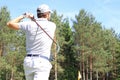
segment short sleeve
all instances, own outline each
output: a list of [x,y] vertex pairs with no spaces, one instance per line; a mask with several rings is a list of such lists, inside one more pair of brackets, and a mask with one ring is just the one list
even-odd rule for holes
[[19,25],[20,30],[25,31],[28,29],[29,23],[27,22],[20,22]]

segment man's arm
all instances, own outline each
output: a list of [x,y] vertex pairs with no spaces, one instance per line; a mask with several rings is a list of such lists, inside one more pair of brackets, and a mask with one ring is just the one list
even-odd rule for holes
[[19,30],[19,27],[18,22],[20,22],[24,17],[24,15],[22,15],[8,22],[7,25],[8,27],[14,29],[15,30]]

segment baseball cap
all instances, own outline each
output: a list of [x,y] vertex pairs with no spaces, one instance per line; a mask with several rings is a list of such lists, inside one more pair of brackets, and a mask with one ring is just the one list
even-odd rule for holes
[[43,13],[48,12],[52,12],[49,7],[49,6],[45,4],[41,4],[43,5],[38,6],[37,11],[37,13]]

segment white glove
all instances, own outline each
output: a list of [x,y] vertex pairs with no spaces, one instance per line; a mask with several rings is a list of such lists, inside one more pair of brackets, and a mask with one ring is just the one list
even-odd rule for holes
[[31,13],[27,12],[23,14],[25,18],[27,18],[34,19],[34,15]]

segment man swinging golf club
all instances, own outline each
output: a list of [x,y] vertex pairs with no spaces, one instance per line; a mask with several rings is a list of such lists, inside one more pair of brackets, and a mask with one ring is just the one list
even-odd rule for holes
[[[54,23],[50,21],[49,22],[50,16],[51,11],[48,6],[49,5],[43,4],[41,5],[37,8],[37,15],[38,19],[36,19],[36,22],[45,30],[45,32],[35,23],[35,21],[29,21],[19,22],[23,19],[27,17],[28,18],[32,19],[35,17],[32,14],[28,13],[20,16],[8,22],[7,25],[9,27],[16,30],[21,30],[25,32],[26,36],[26,50],[27,54],[24,60],[24,68],[26,80],[48,80],[49,78],[50,71],[52,67],[51,63],[49,61],[51,48],[53,40],[51,40],[56,36],[54,35],[56,27],[55,23]],[[47,32],[48,35],[46,35],[46,33],[44,33]],[[51,36],[52,39],[50,39]]]

